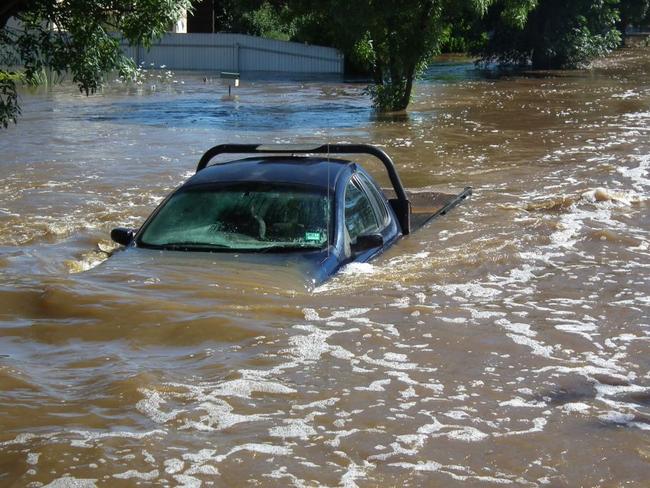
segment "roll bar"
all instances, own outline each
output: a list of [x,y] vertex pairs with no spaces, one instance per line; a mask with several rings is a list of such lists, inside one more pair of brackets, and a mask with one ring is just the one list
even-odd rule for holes
[[208,166],[209,162],[218,155],[223,154],[326,154],[366,154],[374,156],[382,162],[388,174],[397,198],[390,200],[391,205],[395,211],[404,235],[410,234],[410,217],[411,209],[410,202],[398,174],[393,161],[383,150],[375,146],[366,144],[335,144],[313,145],[285,144],[222,144],[211,148],[203,154],[197,166],[197,173]]

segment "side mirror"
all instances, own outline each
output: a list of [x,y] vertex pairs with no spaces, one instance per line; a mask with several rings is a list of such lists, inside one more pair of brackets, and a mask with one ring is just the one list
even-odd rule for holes
[[117,243],[122,245],[127,246],[132,242],[135,235],[135,230],[121,227],[112,229],[110,236],[112,240]]
[[357,238],[355,243],[351,245],[351,250],[353,254],[358,254],[365,251],[376,248],[384,246],[384,240],[382,234],[368,234],[366,235],[359,235]]

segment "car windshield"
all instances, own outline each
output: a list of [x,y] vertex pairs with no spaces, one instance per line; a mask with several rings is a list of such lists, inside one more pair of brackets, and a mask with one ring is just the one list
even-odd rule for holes
[[310,188],[264,184],[249,185],[197,187],[181,190],[171,196],[163,206],[147,224],[138,239],[138,244],[142,246],[175,250],[268,251],[319,249],[324,247],[328,239],[328,223],[330,219],[330,210],[326,194]]

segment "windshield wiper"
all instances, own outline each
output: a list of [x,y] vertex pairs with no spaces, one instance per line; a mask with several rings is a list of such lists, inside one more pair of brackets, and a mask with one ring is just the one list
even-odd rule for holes
[[298,251],[309,250],[318,250],[323,249],[315,246],[288,245],[274,245],[259,249],[259,253],[276,252]]
[[229,246],[221,244],[211,244],[196,242],[186,242],[177,242],[167,243],[159,247],[169,250],[187,249],[192,250],[203,250],[226,249],[231,249]]

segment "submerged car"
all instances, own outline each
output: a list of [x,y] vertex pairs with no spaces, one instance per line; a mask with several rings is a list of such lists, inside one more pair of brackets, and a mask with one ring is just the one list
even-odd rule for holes
[[[383,150],[371,145],[337,144],[315,146],[226,144],[213,147],[202,156],[195,174],[166,198],[138,230],[122,228],[113,229],[111,236],[114,241],[134,250],[226,253],[234,257],[254,255],[252,262],[301,263],[312,283],[320,283],[350,262],[367,262],[383,252],[399,239],[455,206],[471,194],[469,186],[457,194],[430,192],[407,192],[402,184],[392,160]],[[383,190],[359,164],[349,160],[331,158],[332,154],[366,154],[374,156],[382,162],[393,186],[392,190]],[[253,154],[257,156],[209,165],[219,154]]]

